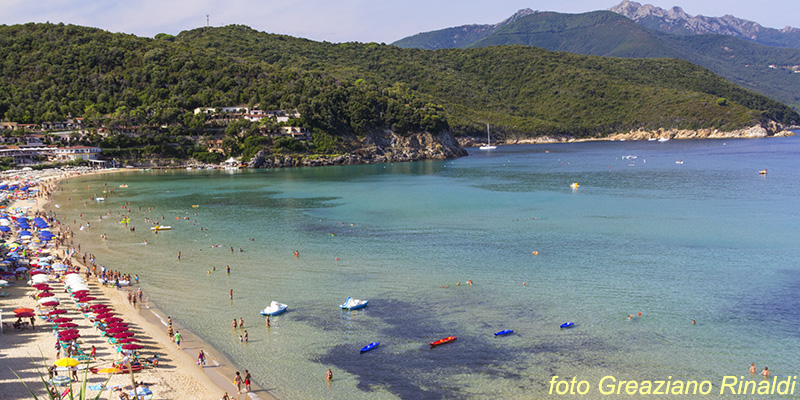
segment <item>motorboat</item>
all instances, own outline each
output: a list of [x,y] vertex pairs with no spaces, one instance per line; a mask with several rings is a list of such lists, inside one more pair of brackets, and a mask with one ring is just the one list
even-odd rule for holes
[[171,229],[171,226],[166,226],[159,225],[149,228],[154,231],[169,230]]
[[353,310],[365,307],[368,303],[370,301],[366,300],[363,300],[357,299],[350,297],[348,297],[345,302],[345,303],[340,305],[341,310],[342,309]]
[[560,325],[561,330],[562,329],[566,329],[574,327],[575,323],[573,322],[567,322]]
[[573,189],[577,189],[581,186],[576,182],[574,182],[569,186]]
[[260,312],[261,315],[265,315],[274,316],[282,313],[286,311],[288,307],[286,304],[279,303],[276,301],[272,301],[270,305]]
[[514,332],[514,330],[510,330],[509,329],[505,330],[502,330],[498,332],[494,333],[494,336],[502,336],[510,334]]

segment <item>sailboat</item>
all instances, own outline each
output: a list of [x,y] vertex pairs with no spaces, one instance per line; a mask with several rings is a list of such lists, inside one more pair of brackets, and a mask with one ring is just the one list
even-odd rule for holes
[[489,124],[487,122],[487,144],[483,146],[480,146],[480,149],[483,150],[487,150],[496,149],[496,146],[491,145],[489,128]]

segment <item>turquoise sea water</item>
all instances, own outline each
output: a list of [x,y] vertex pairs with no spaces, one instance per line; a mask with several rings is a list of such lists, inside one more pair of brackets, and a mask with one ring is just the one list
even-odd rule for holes
[[[709,380],[718,394],[723,375],[746,376],[751,361],[784,379],[800,372],[796,351],[800,329],[799,265],[800,138],[778,138],[762,140],[621,142],[504,146],[492,151],[470,150],[470,157],[438,162],[246,171],[138,171],[80,178],[65,182],[55,199],[62,222],[90,221],[92,227],[75,235],[84,252],[96,253],[99,264],[140,275],[142,288],[159,307],[226,355],[241,369],[249,369],[257,383],[282,399],[601,398],[597,383],[608,374],[622,380]],[[556,376],[589,381],[592,390],[585,396],[549,396],[551,378]],[[258,312],[274,300],[288,304],[291,311],[274,318],[268,332]],[[347,313],[337,307],[349,296],[371,300],[367,309]],[[243,316],[251,341],[243,346],[229,324]],[[153,235],[145,218],[161,218],[173,229]],[[130,202],[133,233],[119,223],[125,202]],[[458,341],[431,350],[427,343],[454,334]],[[84,201],[101,195],[105,184],[115,192],[104,202]],[[362,355],[357,350],[375,340],[382,346]],[[333,368],[335,379],[329,387],[323,379],[326,368]],[[493,332],[514,328],[515,334],[495,339]],[[576,321],[576,328],[561,331],[559,324]]]

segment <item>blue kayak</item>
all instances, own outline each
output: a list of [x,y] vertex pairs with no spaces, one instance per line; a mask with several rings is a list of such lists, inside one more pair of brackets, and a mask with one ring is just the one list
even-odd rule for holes
[[560,326],[561,329],[570,328],[571,328],[576,324],[573,322],[567,322],[561,325]]
[[369,351],[379,346],[380,344],[380,342],[373,342],[363,347],[360,351],[361,353]]
[[514,332],[514,330],[504,330],[494,333],[495,336],[501,336],[510,334]]

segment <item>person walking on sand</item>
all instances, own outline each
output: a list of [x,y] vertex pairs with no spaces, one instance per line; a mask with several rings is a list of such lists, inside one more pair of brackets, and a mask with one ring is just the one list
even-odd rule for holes
[[199,352],[198,357],[197,364],[201,366],[201,368],[206,365],[206,356],[203,350],[201,349]]
[[180,335],[179,331],[176,331],[174,337],[175,342],[179,349],[181,348],[180,341],[181,343],[181,333]]
[[241,394],[242,384],[242,378],[239,371],[236,371],[235,376],[233,382],[236,385],[237,389],[237,394]]
[[251,384],[251,376],[248,370],[245,370],[244,383],[244,388],[245,392],[247,392],[251,391],[250,382]]

